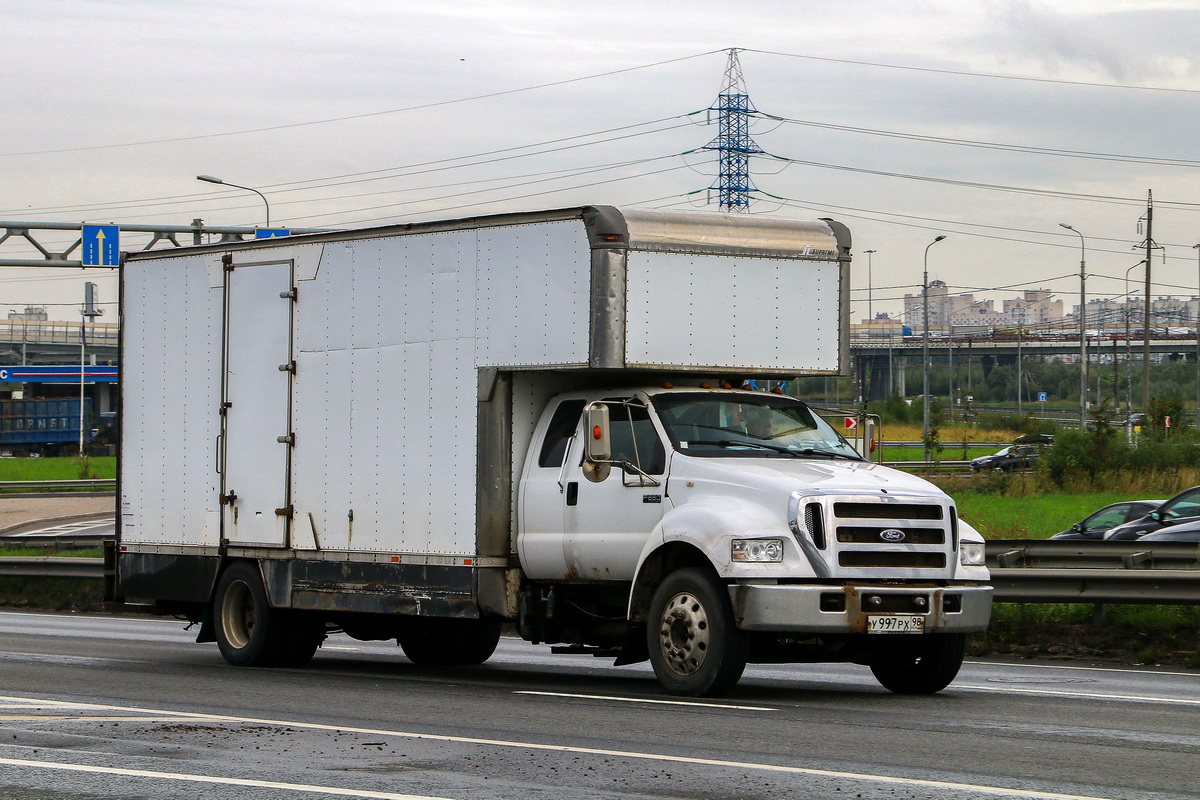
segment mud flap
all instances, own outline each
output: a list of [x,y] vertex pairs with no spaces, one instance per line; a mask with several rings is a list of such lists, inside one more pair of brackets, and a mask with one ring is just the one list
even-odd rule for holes
[[646,627],[644,623],[631,622],[627,625],[625,641],[613,665],[620,666],[643,662],[649,660],[649,652],[646,637]]
[[200,627],[195,642],[200,643],[216,642],[213,620],[212,606],[208,603],[204,608],[200,623]]

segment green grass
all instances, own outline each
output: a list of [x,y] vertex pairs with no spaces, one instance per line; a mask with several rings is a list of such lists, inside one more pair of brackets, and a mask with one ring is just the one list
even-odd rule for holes
[[1043,539],[1066,529],[1094,511],[1111,503],[1135,498],[1125,493],[1069,494],[1043,494],[1014,497],[970,491],[955,491],[951,493],[957,504],[959,515],[988,539]]
[[[977,457],[997,452],[1001,447],[993,444],[983,446],[972,444],[967,448],[965,457],[962,442],[954,443],[943,443],[943,448],[936,460],[947,461],[970,460]],[[905,448],[885,447],[883,451],[883,460],[889,462],[912,461],[924,461],[924,448],[917,447]]]
[[32,458],[0,458],[0,481],[31,481],[97,479],[110,479],[116,477],[116,458],[110,456],[81,459],[74,457]]

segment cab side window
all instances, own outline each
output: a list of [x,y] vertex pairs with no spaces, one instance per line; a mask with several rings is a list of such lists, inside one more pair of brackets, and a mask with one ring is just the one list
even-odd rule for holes
[[545,468],[558,468],[562,466],[568,444],[576,430],[585,405],[585,400],[581,399],[562,401],[553,414],[539,453],[538,466]]
[[649,475],[659,475],[665,472],[665,450],[658,433],[650,419],[648,410],[645,406],[633,405],[614,405],[611,408],[610,418],[611,422],[610,433],[613,460],[630,462]]

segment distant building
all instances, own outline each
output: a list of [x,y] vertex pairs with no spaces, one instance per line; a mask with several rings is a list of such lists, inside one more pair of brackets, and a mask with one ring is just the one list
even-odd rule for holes
[[26,306],[23,312],[19,312],[15,310],[10,310],[8,316],[9,320],[29,322],[43,322],[49,320],[47,308],[43,307],[38,307]]
[[[1053,293],[1046,290],[1027,290],[1019,298],[1003,300],[1003,311],[997,311],[993,300],[975,300],[974,295],[969,293],[950,295],[947,286],[943,281],[932,281],[929,285],[929,325],[931,330],[945,330],[949,327],[961,327],[973,329],[1020,326],[1051,326],[1063,323],[1063,302],[1053,298]],[[904,313],[913,328],[919,330],[924,323],[921,294],[905,294],[904,299]]]

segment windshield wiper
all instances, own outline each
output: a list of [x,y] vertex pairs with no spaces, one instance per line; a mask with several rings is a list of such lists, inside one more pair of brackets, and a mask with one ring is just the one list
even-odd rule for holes
[[829,458],[841,458],[858,461],[863,460],[859,455],[813,448],[794,449],[768,443],[747,441],[719,440],[691,440],[689,444],[717,446],[724,448],[749,447],[763,449],[797,458],[817,456]]
[[790,451],[805,455],[818,455],[830,458],[841,458],[849,460],[861,461],[866,460],[857,454],[844,453],[835,451],[825,450],[810,448],[806,448],[798,451]]
[[785,454],[799,458],[799,451],[792,450],[784,447],[764,443],[745,441],[721,440],[689,440],[688,445],[702,445],[715,446],[723,448],[750,447],[764,449]]

